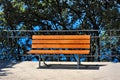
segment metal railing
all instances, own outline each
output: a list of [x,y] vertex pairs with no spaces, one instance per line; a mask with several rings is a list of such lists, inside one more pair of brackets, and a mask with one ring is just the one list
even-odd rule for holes
[[[91,35],[91,50],[90,55],[85,55],[81,56],[86,58],[84,59],[87,61],[112,61],[114,57],[118,58],[120,57],[120,53],[119,49],[120,45],[119,43],[120,39],[120,34],[119,36],[120,30],[102,30],[104,31],[98,30],[38,30],[40,31],[36,30],[37,31],[33,30],[4,30],[0,31],[0,37],[1,39],[0,44],[1,54],[2,56],[10,54],[8,55],[10,55],[14,56],[18,58],[22,57],[24,53],[25,54],[28,51],[26,47],[24,46],[29,46],[30,48],[30,44],[27,43],[30,42],[31,36],[36,34],[45,35],[59,35],[63,34],[62,35],[66,34],[70,35],[72,34],[76,35],[87,34]],[[24,45],[22,45],[18,42],[23,39],[26,38],[28,39],[22,44]],[[66,55],[65,57],[71,57],[70,55]],[[115,48],[118,48],[117,52],[116,50],[115,52]],[[8,53],[8,50],[11,50],[11,52],[9,51]],[[101,58],[102,56],[104,58],[103,59]],[[106,57],[105,60],[104,57],[105,57]],[[106,49],[108,50],[105,50]]]

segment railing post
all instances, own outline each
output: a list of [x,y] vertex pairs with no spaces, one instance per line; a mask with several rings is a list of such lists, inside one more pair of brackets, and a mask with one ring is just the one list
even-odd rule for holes
[[[111,39],[112,34],[111,36],[111,29],[109,32],[109,38],[111,43],[112,37]],[[111,51],[112,47],[110,42],[110,50],[112,54],[112,50]],[[112,55],[111,53],[110,56],[110,61],[112,61]]]

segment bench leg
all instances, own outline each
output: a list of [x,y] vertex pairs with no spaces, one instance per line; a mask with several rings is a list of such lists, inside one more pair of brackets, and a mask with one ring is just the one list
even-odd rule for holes
[[45,59],[42,55],[43,64],[46,66],[49,66],[45,63]]
[[78,53],[78,57],[77,66],[78,70],[80,66],[80,55]]
[[39,69],[41,65],[41,55],[39,55]]

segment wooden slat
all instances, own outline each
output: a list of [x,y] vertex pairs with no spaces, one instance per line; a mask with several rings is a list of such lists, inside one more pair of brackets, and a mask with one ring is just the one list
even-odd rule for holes
[[62,45],[58,44],[32,44],[32,48],[90,48],[90,44],[81,44],[77,45],[79,44],[73,44],[75,45],[71,44],[62,44],[64,45],[60,44]]
[[89,40],[90,39],[90,35],[33,35],[32,39],[73,39],[71,40],[78,39],[88,39]]
[[85,43],[90,43],[90,40],[32,40],[32,43],[72,43],[70,44],[77,43],[82,43],[80,44]]
[[90,51],[88,50],[31,50],[27,53],[32,54],[89,54]]

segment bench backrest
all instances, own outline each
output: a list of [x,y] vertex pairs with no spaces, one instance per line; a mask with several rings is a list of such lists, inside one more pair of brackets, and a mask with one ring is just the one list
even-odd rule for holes
[[74,49],[78,48],[76,49],[83,49],[81,50],[86,49],[84,50],[89,49],[90,49],[90,35],[33,35],[32,38],[32,48],[63,48]]

